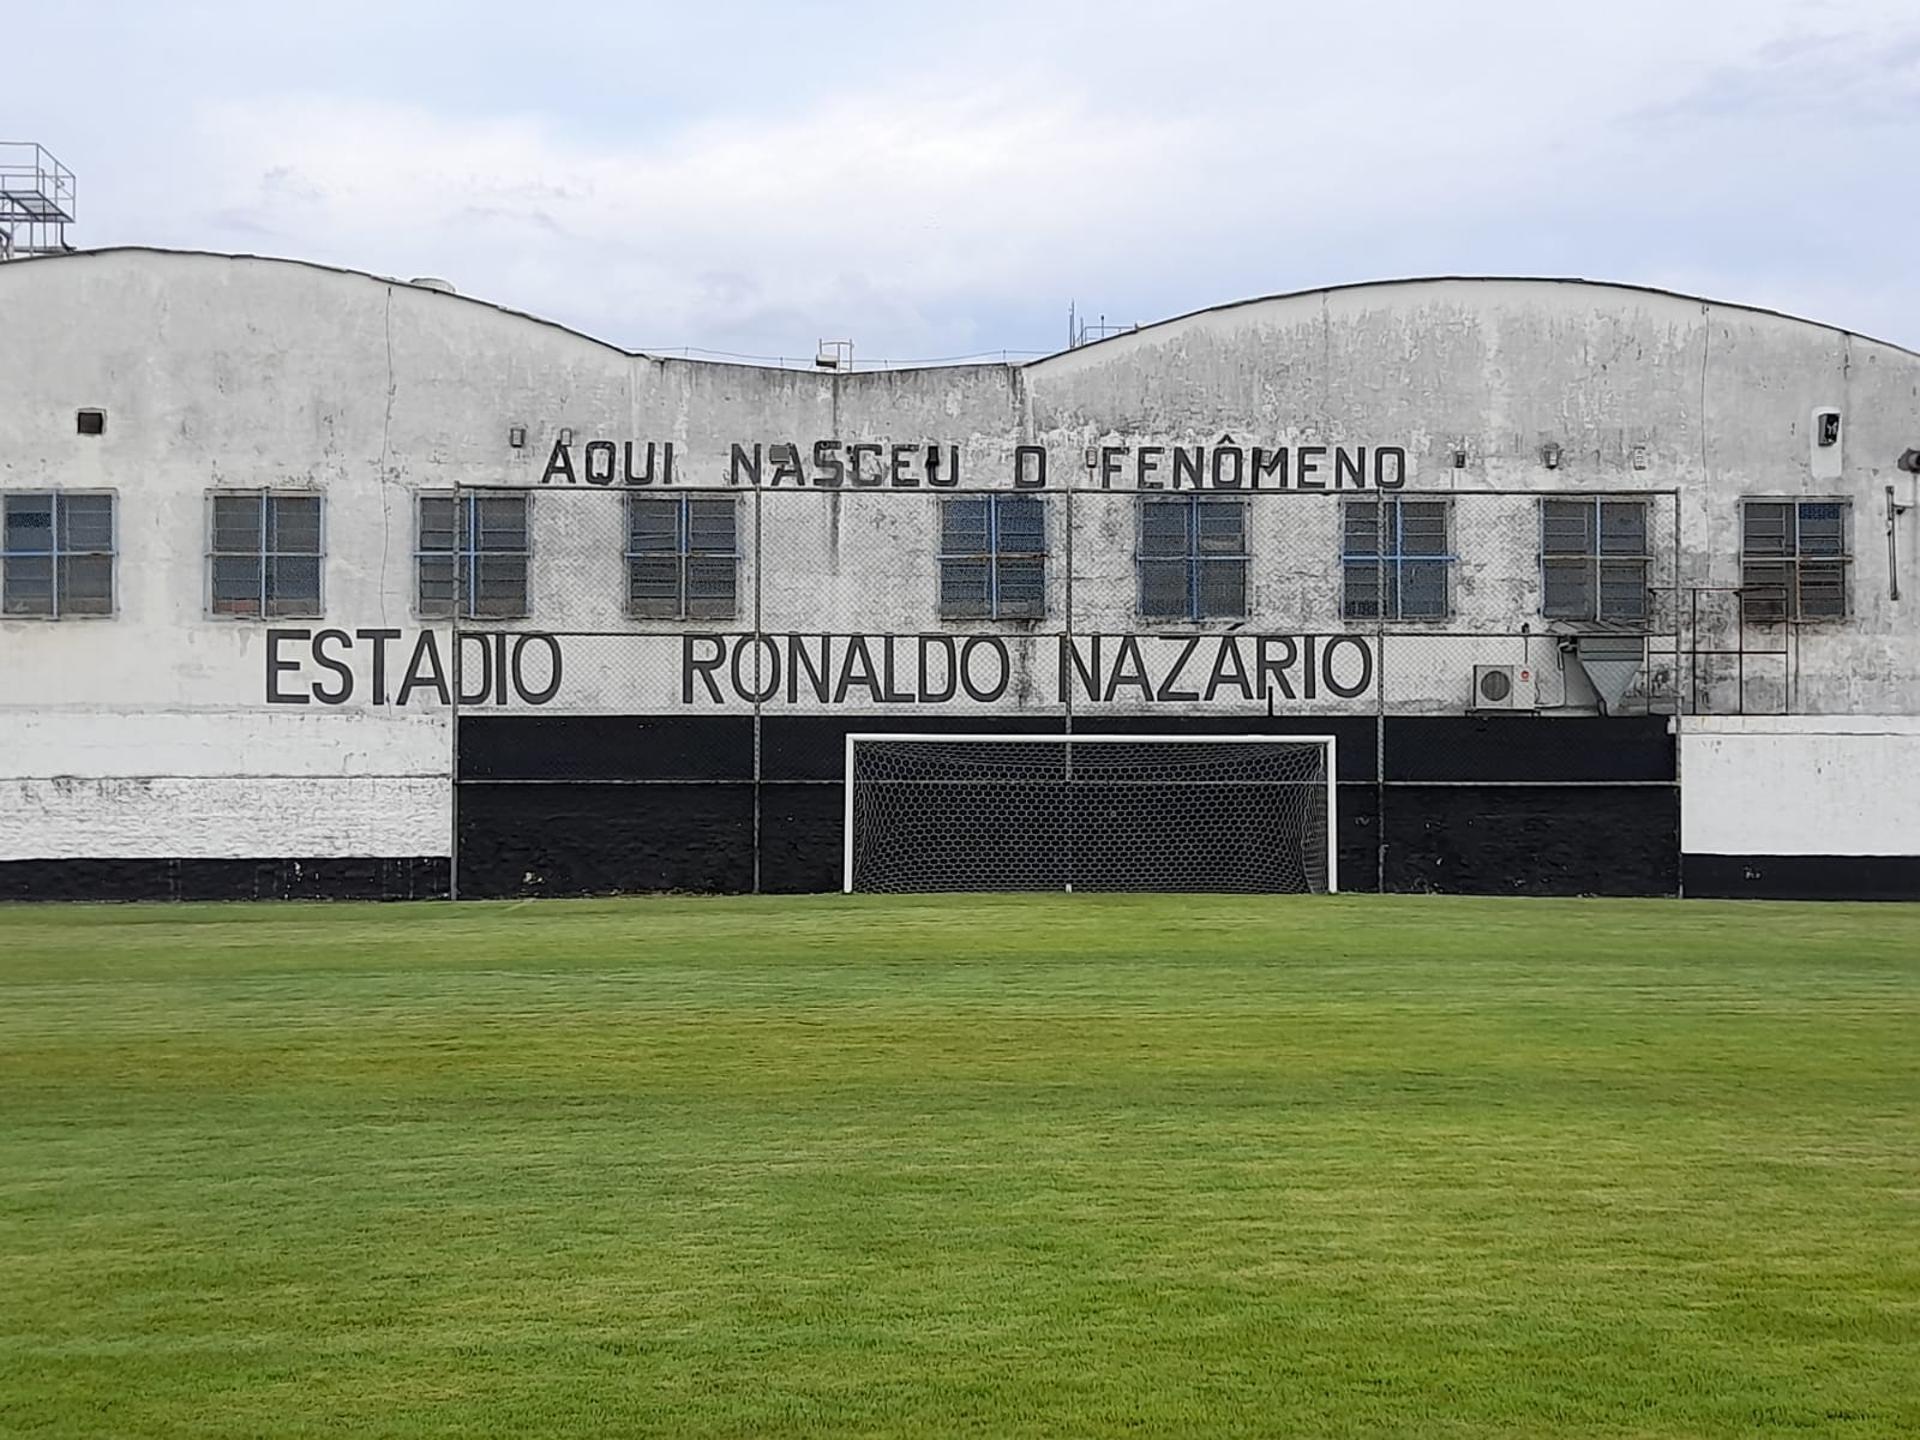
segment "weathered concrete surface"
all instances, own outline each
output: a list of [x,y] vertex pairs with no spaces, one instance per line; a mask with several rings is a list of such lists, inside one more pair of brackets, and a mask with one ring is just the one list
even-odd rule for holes
[[[1071,495],[1103,448],[1347,445],[1404,449],[1407,495],[1443,493],[1454,503],[1453,618],[1387,653],[1387,708],[1459,712],[1475,661],[1523,662],[1537,671],[1542,706],[1590,709],[1593,693],[1547,638],[1539,607],[1538,495],[1678,491],[1649,503],[1656,584],[1710,589],[1663,616],[1705,649],[1776,652],[1687,660],[1673,646],[1653,657],[1685,708],[1833,715],[1920,712],[1920,508],[1896,522],[1901,573],[1888,571],[1884,492],[1917,498],[1895,457],[1920,443],[1920,356],[1806,321],[1646,290],[1565,282],[1447,280],[1357,287],[1228,305],[1035,363],[844,376],[641,357],[485,304],[397,282],[276,260],[117,250],[0,267],[0,489],[111,490],[118,498],[118,613],[110,619],[0,620],[0,716],[125,716],[109,741],[82,727],[30,768],[0,760],[0,777],[132,778],[116,755],[152,745],[151,779],[398,775],[451,748],[363,684],[339,710],[308,698],[303,728],[207,736],[206,751],[235,757],[225,771],[159,734],[182,717],[268,717],[268,624],[207,615],[207,492],[228,487],[310,487],[326,496],[325,616],[280,628],[422,631],[413,598],[415,496],[460,485],[539,485],[563,430],[579,465],[590,441],[673,447],[677,483],[721,487],[735,474],[734,447],[796,445],[811,469],[813,443],[940,446],[970,484],[1009,485],[1021,446],[1041,447],[1049,465],[1048,622],[942,622],[937,606],[938,493],[932,489],[745,492],[741,501],[740,620],[775,631],[1001,637],[1015,673],[990,710],[1057,707],[1055,631],[1068,603],[1080,632],[1343,633],[1366,630],[1339,618],[1339,494],[1262,492],[1249,507],[1250,613],[1246,621],[1154,626],[1135,614],[1137,500],[1132,488]],[[632,636],[581,643],[560,708],[683,711],[682,625],[626,617],[621,496],[578,482],[534,495],[531,627]],[[1749,497],[1831,497],[1851,504],[1851,616],[1842,622],[1744,629],[1725,589],[1739,583],[1739,502]],[[415,842],[446,819],[437,803],[329,840],[298,815],[304,804],[352,805],[229,792],[220,810],[180,800],[180,827],[229,831],[207,854],[250,844]],[[1838,454],[1812,445],[1813,415],[1831,405],[1844,416]],[[107,411],[104,436],[75,434],[79,407]],[[127,798],[128,834],[160,813]],[[1265,702],[1226,696],[1212,710],[1265,710]],[[18,816],[30,799],[16,786],[0,803]],[[371,729],[330,728],[352,713]],[[445,714],[429,691],[412,705]]]

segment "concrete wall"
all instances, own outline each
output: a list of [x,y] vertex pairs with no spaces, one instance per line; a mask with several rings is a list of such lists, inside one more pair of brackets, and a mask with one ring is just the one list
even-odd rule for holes
[[447,856],[451,844],[450,727],[444,715],[366,713],[29,711],[0,709],[0,861],[61,858],[183,858]]
[[1701,718],[1684,721],[1679,742],[1684,888],[1689,895],[1779,898],[1920,898],[1920,718],[1906,717],[1809,717]]
[[[0,266],[0,490],[109,490],[118,497],[117,614],[103,619],[0,619],[0,859],[95,855],[446,855],[448,708],[430,687],[390,703],[422,634],[445,656],[451,631],[414,613],[414,499],[458,486],[540,486],[565,431],[576,479],[539,488],[533,509],[532,630],[610,632],[565,641],[567,684],[537,707],[509,693],[478,708],[562,714],[748,715],[737,692],[714,701],[685,683],[687,634],[750,624],[781,633],[990,639],[1009,659],[1008,685],[987,702],[956,693],[934,712],[997,717],[1058,714],[1059,630],[1071,588],[1075,630],[1137,637],[1156,679],[1196,635],[1204,666],[1263,635],[1334,638],[1366,631],[1339,618],[1339,491],[1250,495],[1251,613],[1244,623],[1154,624],[1134,614],[1138,457],[1153,446],[1402,448],[1408,495],[1447,495],[1456,515],[1455,616],[1391,639],[1373,692],[1271,697],[1226,684],[1212,698],[1147,700],[1127,688],[1081,708],[1184,718],[1462,712],[1474,662],[1523,662],[1539,674],[1543,708],[1590,715],[1596,697],[1539,612],[1538,496],[1646,494],[1658,585],[1707,588],[1703,602],[1666,604],[1637,705],[1659,674],[1666,703],[1704,713],[1919,714],[1920,508],[1896,522],[1901,573],[1888,570],[1884,491],[1916,498],[1893,458],[1920,441],[1920,356],[1803,321],[1644,290],[1553,281],[1437,281],[1359,287],[1227,305],[1032,364],[843,376],[639,357],[483,303],[372,277],[259,259],[120,250]],[[673,446],[678,484],[721,488],[737,477],[734,447],[811,446],[816,440],[939,447],[959,458],[964,483],[1006,489],[1034,446],[1048,461],[1050,619],[1042,623],[942,622],[936,604],[937,494],[928,488],[742,492],[741,619],[730,627],[634,620],[623,613],[620,493],[583,483],[589,441]],[[209,491],[254,487],[313,489],[326,497],[325,618],[272,623],[208,615],[205,549]],[[1852,616],[1841,623],[1745,627],[1724,590],[1739,581],[1739,501],[1758,496],[1842,497],[1853,506]],[[312,635],[340,631],[360,680],[350,701],[329,707],[313,696]],[[1845,417],[1838,456],[1811,446],[1811,417],[1830,404]],[[395,631],[380,704],[369,674],[373,631]],[[104,435],[74,433],[80,407],[107,412]],[[803,696],[762,708],[845,712]],[[913,710],[867,692],[864,710]]]
[[1920,717],[1718,717],[1688,721],[1681,732],[1680,760],[1683,783],[1682,839],[1688,853],[1748,855],[1920,856]]

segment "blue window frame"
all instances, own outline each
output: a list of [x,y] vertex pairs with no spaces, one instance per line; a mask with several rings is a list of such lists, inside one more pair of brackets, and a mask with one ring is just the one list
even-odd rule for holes
[[54,618],[112,615],[114,607],[115,528],[113,495],[95,493],[39,492],[9,493],[0,498],[0,615]]
[[1451,613],[1450,569],[1455,559],[1449,544],[1450,507],[1447,502],[1385,498],[1345,502],[1343,516],[1343,617],[1358,620],[1446,619]]
[[1047,545],[1044,502],[1038,497],[1018,495],[951,496],[941,501],[941,545],[939,557],[939,611],[942,618],[1033,619],[1045,616],[1045,572]]
[[627,496],[628,610],[636,617],[678,619],[726,619],[735,616],[737,576],[737,510],[735,498]]
[[458,494],[418,496],[416,542],[417,610],[422,617],[515,618],[530,614],[528,575],[530,551],[527,494],[512,492],[493,494],[469,491]]
[[1247,611],[1247,506],[1243,500],[1196,496],[1145,497],[1139,503],[1137,553],[1139,613],[1147,619],[1194,620],[1246,617]]

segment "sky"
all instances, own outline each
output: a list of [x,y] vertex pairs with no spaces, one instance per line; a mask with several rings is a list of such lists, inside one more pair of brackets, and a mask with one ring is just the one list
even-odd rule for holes
[[139,244],[289,256],[387,275],[444,277],[465,292],[643,351],[811,358],[821,339],[852,339],[859,363],[1051,352],[1067,343],[1070,304],[1086,319],[1138,324],[1256,295],[1415,274],[1548,274],[1633,282],[1784,310],[1920,349],[1920,0],[1616,0],[1574,7],[1543,0],[1239,0],[809,3],[327,0],[323,3],[64,0],[9,13],[0,138],[40,140],[78,174],[77,245]]

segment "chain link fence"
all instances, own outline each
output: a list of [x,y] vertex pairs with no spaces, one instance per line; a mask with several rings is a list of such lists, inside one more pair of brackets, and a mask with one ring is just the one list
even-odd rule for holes
[[1725,679],[1709,622],[1717,601],[1682,585],[1676,492],[1139,490],[938,488],[580,487],[472,489],[418,500],[417,603],[453,631],[459,886],[467,893],[673,889],[835,889],[845,737],[862,729],[938,733],[1328,733],[1338,738],[1343,889],[1448,888],[1447,864],[1494,866],[1487,844],[1449,859],[1448,838],[1514,813],[1513,847],[1538,841],[1525,806],[1614,805],[1624,791],[1674,789],[1667,716],[1692,710]]

